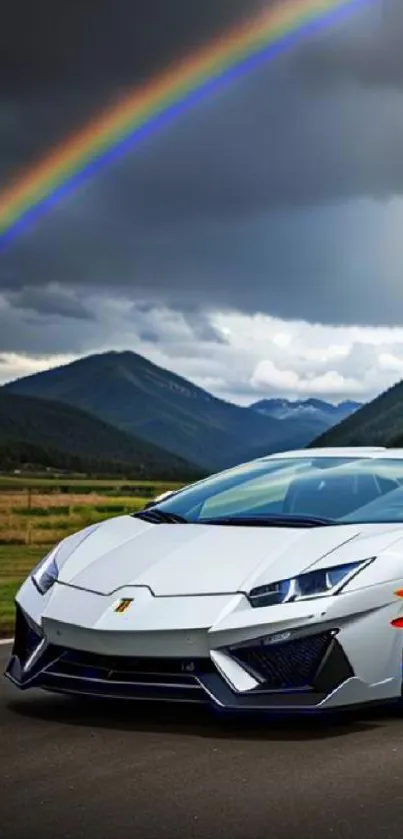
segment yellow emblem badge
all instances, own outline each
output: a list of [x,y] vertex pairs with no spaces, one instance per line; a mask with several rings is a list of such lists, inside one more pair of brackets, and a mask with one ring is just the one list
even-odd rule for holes
[[121,614],[127,611],[133,601],[133,598],[122,598],[119,603],[114,610],[117,613]]

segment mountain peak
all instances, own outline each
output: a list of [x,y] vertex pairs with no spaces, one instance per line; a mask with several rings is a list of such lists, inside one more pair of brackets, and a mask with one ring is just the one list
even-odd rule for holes
[[337,424],[360,407],[359,403],[348,401],[335,405],[320,399],[311,397],[305,400],[296,400],[292,401],[284,398],[263,399],[249,406],[254,410],[261,414],[277,419],[309,424],[311,428],[313,437]]
[[291,438],[299,446],[309,442],[310,435],[258,413],[217,398],[188,380],[159,366],[131,351],[109,351],[77,360],[65,365],[15,381],[5,386],[8,392],[54,400],[78,407],[123,430],[162,448],[208,471],[216,471],[256,456],[264,455],[290,446]]
[[324,409],[320,411],[308,402],[291,403],[286,400],[263,400],[263,407],[242,407],[218,398],[182,377],[157,365],[135,352],[124,350],[95,354],[56,368],[15,381],[4,387],[8,392],[54,400],[83,409],[104,421],[126,432],[157,446],[207,471],[218,471],[246,460],[291,448],[307,445],[314,437],[337,420],[328,418]]

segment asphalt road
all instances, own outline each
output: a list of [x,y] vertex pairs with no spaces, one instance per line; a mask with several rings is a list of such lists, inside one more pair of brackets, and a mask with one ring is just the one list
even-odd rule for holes
[[[202,711],[150,707],[143,709],[134,704],[83,703],[42,693],[21,694],[0,677],[0,839],[60,839],[88,837],[99,839],[244,839],[358,839],[401,839],[403,832],[403,716],[385,709],[341,719],[257,722],[221,721]],[[0,646],[0,665],[2,673],[10,648]]]

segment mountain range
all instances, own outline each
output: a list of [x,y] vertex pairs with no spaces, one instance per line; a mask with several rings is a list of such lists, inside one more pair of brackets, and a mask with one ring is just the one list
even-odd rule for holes
[[297,427],[304,426],[313,437],[334,426],[355,412],[361,407],[361,403],[347,400],[335,405],[319,399],[311,398],[306,400],[291,401],[286,399],[264,399],[254,403],[250,407],[254,410],[276,419],[294,420]]
[[202,476],[202,471],[183,460],[151,444],[127,434],[84,411],[61,403],[9,393],[3,387],[0,391],[0,468],[9,470],[27,463],[38,466],[78,472],[105,474],[122,474],[136,478],[151,478],[173,480],[190,480]]
[[374,445],[387,446],[393,448],[403,446],[403,382],[401,381],[388,389],[372,401],[362,407],[335,427],[326,431],[313,441],[311,445],[326,446],[343,446]]
[[[341,412],[348,410],[346,403],[335,407],[319,400],[293,403],[282,400],[264,400],[249,407],[242,407],[218,398],[183,378],[152,363],[140,355],[127,351],[93,355],[53,369],[14,381],[0,388],[0,393],[51,401],[63,405],[86,412],[87,422],[90,415],[108,426],[125,434],[125,441],[111,438],[110,451],[118,453],[131,440],[140,456],[146,443],[155,448],[147,450],[151,459],[156,446],[166,454],[181,459],[182,469],[186,461],[190,470],[196,468],[206,473],[220,470],[258,456],[297,447],[305,447],[317,435],[339,420]],[[40,435],[35,440],[41,446],[48,438],[48,446],[52,445],[52,436]],[[176,461],[171,462],[176,475],[180,464]],[[90,457],[97,457],[95,442]],[[76,433],[83,440],[82,426]],[[100,440],[100,431],[97,437],[94,430],[94,440]],[[355,410],[357,403],[351,403],[351,410]],[[35,434],[31,427],[31,444]]]

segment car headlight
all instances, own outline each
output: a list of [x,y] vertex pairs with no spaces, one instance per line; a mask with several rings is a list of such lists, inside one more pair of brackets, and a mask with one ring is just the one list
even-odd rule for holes
[[253,608],[261,607],[333,595],[339,592],[356,573],[373,561],[372,557],[371,559],[342,565],[325,569],[318,569],[300,575],[294,578],[256,587],[249,592],[248,599]]
[[39,563],[31,573],[30,578],[40,593],[45,594],[51,588],[58,578],[59,572],[74,551],[96,530],[102,525],[102,522],[97,522],[60,541]]
[[59,569],[57,563],[57,554],[59,546],[58,545],[50,551],[34,569],[31,575],[31,579],[38,590],[41,594],[45,594],[52,586],[58,577]]

